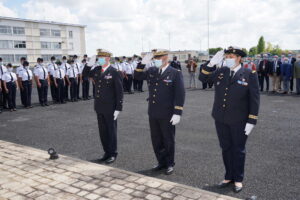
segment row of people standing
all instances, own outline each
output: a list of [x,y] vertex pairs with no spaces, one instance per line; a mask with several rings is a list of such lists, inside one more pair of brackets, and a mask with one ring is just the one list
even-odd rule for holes
[[[90,75],[90,67],[86,65],[86,59],[83,59],[81,63],[78,62],[76,54],[68,62],[67,59],[64,55],[62,61],[56,61],[55,57],[51,57],[51,61],[48,65],[44,65],[42,57],[37,59],[37,65],[31,70],[28,62],[24,56],[20,60],[20,65],[14,73],[13,67],[10,63],[5,66],[2,63],[2,58],[0,58],[0,110],[2,113],[2,108],[12,111],[16,111],[16,91],[20,89],[21,104],[26,108],[32,108],[31,97],[33,85],[33,81],[35,81],[37,87],[39,102],[41,106],[49,106],[48,101],[48,89],[50,85],[52,99],[54,103],[64,103],[67,101],[77,101],[81,98],[79,97],[80,85],[82,85],[82,98],[84,101],[90,99],[89,93]],[[87,58],[86,54],[83,58]]]

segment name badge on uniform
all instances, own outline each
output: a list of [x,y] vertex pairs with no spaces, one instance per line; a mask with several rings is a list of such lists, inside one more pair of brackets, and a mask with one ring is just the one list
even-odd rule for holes
[[112,76],[110,75],[108,75],[103,78],[107,79],[112,79]]
[[173,80],[165,79],[167,80],[162,80],[167,83],[171,83],[172,81]]

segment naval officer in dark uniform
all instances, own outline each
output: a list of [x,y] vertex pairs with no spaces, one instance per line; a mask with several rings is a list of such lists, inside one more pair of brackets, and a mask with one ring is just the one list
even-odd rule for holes
[[244,176],[245,152],[245,147],[247,138],[257,122],[259,109],[260,99],[258,77],[256,71],[253,71],[242,66],[242,57],[246,56],[245,52],[239,48],[234,47],[230,47],[226,50],[220,51],[208,62],[204,65],[200,73],[200,79],[203,81],[213,82],[215,86],[215,96],[212,115],[215,120],[216,128],[222,152],[225,169],[225,179],[217,186],[222,188],[234,183],[234,192],[240,192],[243,187],[242,183]]
[[173,173],[175,164],[174,160],[175,148],[175,125],[180,122],[185,96],[185,92],[182,74],[179,70],[173,68],[169,65],[168,58],[168,51],[162,50],[157,50],[154,54],[154,58],[155,66],[147,68],[146,70],[137,68],[135,73],[137,80],[147,80],[149,89],[149,95],[148,102],[149,100],[148,111],[149,119],[152,143],[156,157],[158,161],[158,165],[152,169],[156,171],[166,169],[165,174],[169,175]]
[[122,78],[119,72],[115,68],[110,65],[110,57],[113,55],[109,52],[98,48],[98,59],[96,65],[98,65],[93,72],[93,78],[95,82],[95,93],[94,108],[97,114],[98,124],[100,137],[104,152],[105,152],[104,156],[97,161],[104,162],[108,164],[112,163],[116,160],[117,154],[117,118],[119,114],[122,110],[123,98],[123,91]]

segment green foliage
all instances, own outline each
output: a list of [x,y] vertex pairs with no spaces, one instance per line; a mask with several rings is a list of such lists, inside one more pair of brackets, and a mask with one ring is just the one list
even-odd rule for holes
[[217,53],[219,51],[223,49],[224,48],[219,47],[217,48],[210,48],[209,51],[209,55],[213,55]]

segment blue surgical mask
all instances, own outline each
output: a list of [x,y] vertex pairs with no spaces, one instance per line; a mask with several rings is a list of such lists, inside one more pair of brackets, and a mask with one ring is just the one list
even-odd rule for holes
[[236,62],[234,58],[227,58],[226,60],[225,58],[224,66],[231,68],[235,66],[236,64]]
[[98,65],[102,66],[106,63],[105,58],[98,58],[98,62],[97,60]]
[[156,59],[155,58],[154,63],[156,67],[161,67],[162,65],[162,60]]

